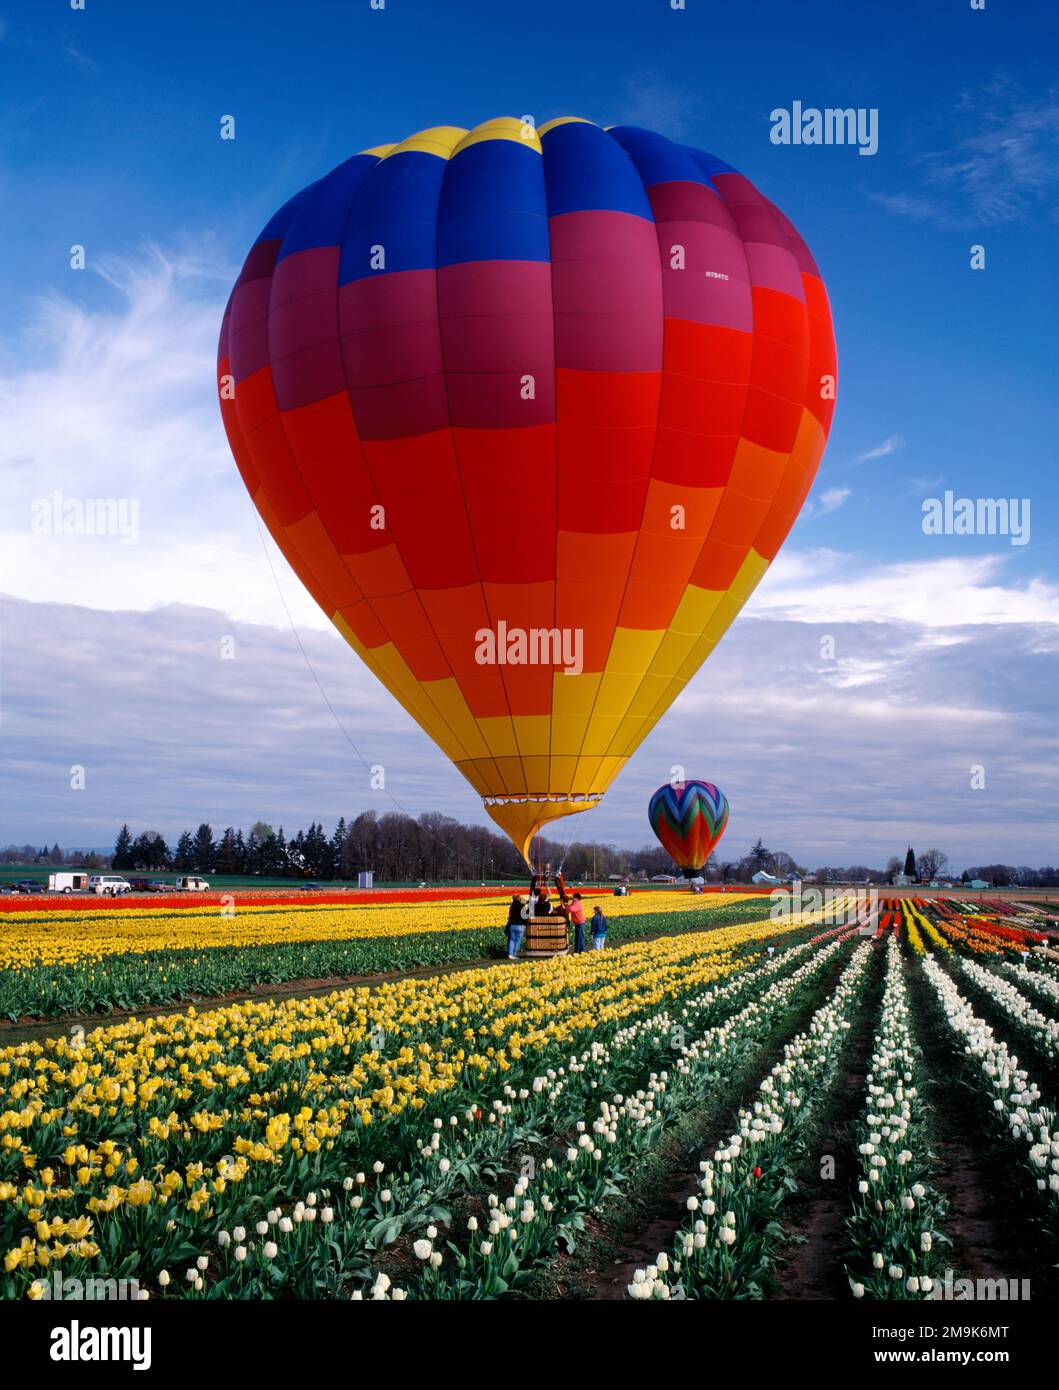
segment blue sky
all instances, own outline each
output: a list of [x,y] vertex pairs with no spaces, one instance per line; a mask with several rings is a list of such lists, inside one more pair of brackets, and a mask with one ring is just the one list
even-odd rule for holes
[[[742,665],[711,660],[686,699],[738,689],[743,703],[769,682],[770,652],[811,661],[822,632],[848,633],[845,673],[803,672],[806,690],[820,676],[828,702],[871,693],[874,704],[813,707],[776,776],[790,782],[762,799],[747,762],[727,771],[756,817],[731,833],[769,835],[801,858],[824,854],[839,832],[814,840],[795,802],[816,757],[811,740],[842,727],[844,767],[857,774],[858,739],[870,723],[906,787],[927,800],[923,833],[959,856],[1054,860],[1056,784],[1036,737],[1056,716],[1055,243],[1059,220],[1059,28],[1054,5],[944,0],[915,8],[824,0],[729,7],[693,0],[677,12],[664,0],[523,6],[399,0],[283,5],[238,0],[167,7],[88,0],[84,12],[56,4],[0,4],[0,455],[8,493],[0,528],[7,558],[0,589],[37,610],[32,632],[66,627],[69,604],[107,615],[116,642],[140,612],[189,603],[256,630],[286,627],[253,518],[216,421],[211,356],[220,310],[249,243],[282,200],[354,152],[434,124],[473,125],[491,116],[580,114],[602,123],[642,124],[711,151],[744,172],[790,215],[815,254],[831,293],[839,345],[840,399],[827,455],[808,507],[741,625],[768,625],[771,646],[741,638]],[[52,652],[52,667],[31,668],[7,642],[2,731],[20,814],[4,814],[0,837],[106,841],[112,820],[139,816],[113,746],[96,744],[107,701],[90,653]],[[992,715],[1001,721],[988,832],[956,802],[944,768],[924,787],[923,720],[950,704],[949,726]],[[55,742],[11,692],[33,704],[34,680],[72,683],[104,702],[81,712],[100,768],[90,799],[61,794]],[[28,536],[31,502],[58,487],[69,495],[141,498],[143,533],[134,547],[106,538]],[[1013,547],[1005,537],[924,536],[921,499],[944,493],[1031,499],[1031,544]],[[772,145],[768,113],[797,99],[807,105],[878,108],[880,151]],[[580,833],[640,842],[642,800],[670,750],[664,724]],[[352,809],[328,783],[337,752],[325,745],[275,817],[292,822]],[[403,803],[477,818],[475,799],[440,767],[429,778],[408,772]],[[363,697],[346,711],[351,733],[377,728],[375,696],[339,649],[332,680]],[[168,832],[199,814],[198,787],[148,809]],[[177,725],[154,733],[146,757],[168,764],[193,736]],[[300,631],[321,626],[289,575],[280,578]],[[944,649],[963,658],[939,688],[933,657],[912,680],[917,654]],[[152,690],[152,640],[139,635],[142,696],[165,704],[167,689]],[[401,716],[389,734],[395,766],[419,736]],[[201,813],[237,822],[244,799],[216,796]],[[864,825],[841,863],[890,842]],[[782,716],[760,710],[746,721],[782,744]],[[255,774],[236,748],[231,773],[255,795]],[[69,269],[72,244],[86,246],[87,272]],[[700,734],[705,776],[714,772],[710,733]],[[219,119],[235,115],[237,140],[219,140]],[[1018,775],[1019,751],[1034,747],[1028,784]],[[985,246],[986,269],[969,269],[971,245]],[[305,707],[321,699],[302,663]],[[789,824],[774,808],[793,797]]]

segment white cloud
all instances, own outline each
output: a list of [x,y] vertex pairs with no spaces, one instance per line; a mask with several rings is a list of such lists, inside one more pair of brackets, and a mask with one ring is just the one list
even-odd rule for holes
[[[872,199],[897,215],[946,227],[965,225],[968,214],[982,225],[996,225],[1024,218],[1043,206],[1055,214],[1059,183],[1059,96],[1054,89],[1032,96],[1006,77],[996,76],[978,89],[965,92],[956,104],[959,137],[954,138],[951,103],[937,113],[935,136],[928,134],[919,120],[914,133],[916,151],[907,162],[921,171],[922,187],[894,194],[870,193]],[[924,150],[927,139],[934,145]]]
[[[997,860],[1042,864],[1054,858],[1056,823],[1056,641],[1038,626],[1014,624],[951,629],[962,641],[939,643],[936,630],[897,620],[802,622],[760,613],[753,621],[738,622],[616,781],[599,809],[557,825],[557,838],[597,838],[631,846],[649,841],[645,802],[677,762],[723,786],[734,808],[726,851],[737,858],[757,836],[811,864],[883,863],[907,844],[939,843],[959,865]],[[311,665],[359,756],[328,709],[292,635],[207,609],[173,605],[150,612],[110,612],[9,600],[4,606],[5,667],[0,839],[107,845],[123,819],[173,835],[204,818],[221,827],[262,818],[289,828],[395,804],[370,788],[366,764],[382,763],[394,800],[414,815],[433,809],[489,825],[474,792],[334,633],[302,632]],[[87,790],[71,792],[68,771],[75,762],[86,767]],[[971,791],[970,767],[986,766],[987,791]],[[220,656],[224,635],[235,636],[235,660]]]
[[951,556],[936,560],[872,566],[861,556],[841,559],[829,551],[820,556],[813,574],[803,553],[792,573],[783,552],[749,601],[745,612],[809,623],[867,622],[906,622],[928,629],[1018,623],[1053,625],[1059,620],[1059,585],[1037,576],[1021,583],[1001,583],[1009,557],[993,555],[966,559]]
[[853,461],[857,465],[888,456],[906,447],[906,441],[904,436],[898,433],[888,437],[878,444],[858,455]]
[[852,489],[845,487],[831,487],[823,491],[819,497],[818,515],[825,515],[836,510],[843,505],[852,493]]
[[[69,297],[52,296],[38,303],[21,362],[0,376],[0,415],[6,424],[0,442],[0,464],[6,476],[0,538],[4,562],[0,580],[8,592],[39,601],[61,602],[74,597],[93,608],[147,608],[176,600],[224,608],[238,618],[283,624],[286,620],[264,552],[256,513],[237,472],[220,421],[213,385],[217,334],[234,268],[193,256],[150,250],[139,259],[99,261],[95,272],[115,294],[116,308],[90,312]],[[117,536],[33,534],[33,506],[57,493],[64,499],[123,499],[138,506],[138,543],[123,545]],[[328,623],[298,583],[288,582],[284,588],[299,625],[325,627]],[[291,576],[273,548],[278,574]]]
[[688,136],[691,123],[701,108],[702,100],[700,92],[679,86],[671,78],[653,70],[646,70],[628,76],[624,83],[624,100],[614,124],[647,127],[678,141]]

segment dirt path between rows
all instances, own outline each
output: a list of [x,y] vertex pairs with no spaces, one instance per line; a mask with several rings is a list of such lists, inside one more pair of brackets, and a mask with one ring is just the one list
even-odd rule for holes
[[624,1301],[635,1271],[653,1262],[661,1251],[671,1251],[675,1235],[687,1218],[687,1198],[699,1192],[697,1164],[703,1154],[713,1150],[728,1132],[738,1109],[752,1101],[763,1072],[788,1040],[804,1029],[824,998],[828,996],[848,959],[844,957],[832,964],[819,987],[812,990],[795,1018],[773,1029],[738,1075],[696,1115],[690,1117],[669,1140],[660,1161],[659,1189],[637,1203],[624,1230],[614,1235],[607,1266],[586,1271],[577,1295],[593,1300]]
[[[842,1072],[835,1090],[821,1115],[813,1140],[813,1150],[798,1176],[800,1189],[780,1215],[792,1239],[788,1248],[780,1252],[781,1262],[777,1273],[779,1288],[773,1297],[778,1300],[834,1300],[850,1296],[843,1261],[845,1245],[844,1221],[850,1209],[849,1195],[859,1172],[849,1135],[864,1105],[865,1078],[870,1067],[881,998],[885,943],[877,939],[870,980],[841,1064]],[[824,1155],[834,1158],[834,1177],[820,1177]]]

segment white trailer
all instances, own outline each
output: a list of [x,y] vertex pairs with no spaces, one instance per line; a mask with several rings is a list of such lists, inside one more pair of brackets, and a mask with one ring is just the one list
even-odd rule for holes
[[48,891],[55,892],[71,893],[75,891],[87,891],[89,886],[89,875],[87,871],[74,871],[48,874]]

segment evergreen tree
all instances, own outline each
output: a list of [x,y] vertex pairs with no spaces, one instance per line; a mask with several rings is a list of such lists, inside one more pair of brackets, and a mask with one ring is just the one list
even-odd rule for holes
[[173,866],[177,871],[185,872],[193,868],[194,844],[191,833],[186,829],[179,838],[173,861]]
[[235,832],[233,827],[227,827],[224,832],[216,853],[216,872],[226,875],[233,875],[237,869]]
[[330,841],[329,871],[327,876],[332,879],[342,877],[342,855],[347,832],[345,819],[343,815],[339,820]]
[[242,829],[240,828],[237,833],[235,839],[235,849],[236,873],[242,874],[246,873],[247,855],[247,850]]
[[214,866],[216,847],[213,836],[212,827],[207,823],[201,823],[195,834],[193,844],[193,869],[203,873],[211,871]]
[[274,846],[269,873],[280,876],[287,876],[290,871],[290,858],[284,831],[282,825],[274,839]]
[[916,857],[913,849],[910,845],[907,850],[904,865],[904,873],[913,883],[918,877],[917,872]]
[[132,849],[133,843],[131,833],[127,823],[123,825],[117,837],[111,863],[114,869],[126,869],[132,867]]
[[305,833],[299,830],[295,836],[289,840],[287,847],[287,855],[290,871],[299,876],[305,872]]
[[772,853],[763,845],[763,840],[759,837],[750,851],[749,860],[752,872],[770,868],[772,861]]

